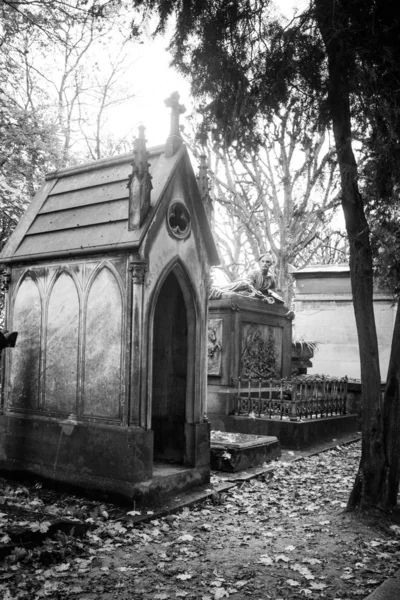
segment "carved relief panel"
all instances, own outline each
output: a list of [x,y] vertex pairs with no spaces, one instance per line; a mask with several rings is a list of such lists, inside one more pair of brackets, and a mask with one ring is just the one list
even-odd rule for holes
[[277,378],[281,377],[282,367],[282,343],[283,341],[282,328],[273,326],[254,323],[243,323],[242,330],[240,368],[240,375],[243,377],[266,378]]
[[221,375],[222,349],[222,335],[223,319],[209,319],[208,324],[208,342],[207,346],[208,366],[208,375],[219,376]]

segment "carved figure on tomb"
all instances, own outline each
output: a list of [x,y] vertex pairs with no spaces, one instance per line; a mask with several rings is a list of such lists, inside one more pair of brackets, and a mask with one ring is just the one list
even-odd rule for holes
[[215,299],[229,297],[234,293],[238,293],[246,296],[259,298],[270,304],[277,302],[283,304],[284,300],[274,291],[276,286],[275,276],[271,270],[270,270],[274,263],[272,253],[268,252],[261,255],[259,259],[259,266],[251,271],[242,279],[220,286],[211,286],[210,299]]

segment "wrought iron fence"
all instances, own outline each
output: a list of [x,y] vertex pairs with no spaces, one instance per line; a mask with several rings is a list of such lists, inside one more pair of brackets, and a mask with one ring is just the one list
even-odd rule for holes
[[271,379],[267,380],[238,378],[238,384],[236,402],[236,415],[252,415],[260,417],[297,420],[343,415],[347,413],[347,388],[348,382],[347,377],[341,378],[309,377],[305,378],[283,379]]

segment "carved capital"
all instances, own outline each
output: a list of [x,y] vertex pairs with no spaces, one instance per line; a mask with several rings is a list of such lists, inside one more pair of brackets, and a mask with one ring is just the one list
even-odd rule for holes
[[138,284],[142,284],[144,283],[145,275],[148,269],[147,264],[146,262],[134,262],[130,263],[129,268],[132,274],[132,279],[133,283]]
[[1,290],[3,293],[7,293],[9,291],[9,287],[11,282],[11,268],[7,266],[3,266],[1,267],[0,268],[0,286]]

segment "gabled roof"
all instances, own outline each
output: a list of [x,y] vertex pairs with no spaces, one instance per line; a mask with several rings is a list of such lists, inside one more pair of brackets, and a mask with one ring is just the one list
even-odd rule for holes
[[[129,200],[128,179],[132,171],[133,153],[96,161],[75,167],[62,169],[49,174],[46,178],[46,182],[36,195],[24,216],[0,255],[0,261],[4,263],[29,261],[50,258],[97,253],[116,250],[126,250],[133,251],[139,248],[160,202],[179,164],[185,169],[189,168],[186,148],[183,144],[173,156],[166,158],[164,152],[164,146],[150,148],[148,160],[152,179],[151,206],[141,228],[132,231],[128,230]],[[218,257],[200,195],[195,205],[196,213],[203,231],[212,264],[218,264]],[[190,167],[193,179],[194,175]]]

